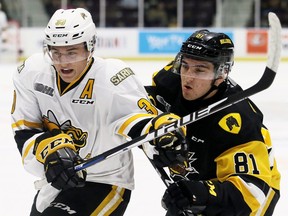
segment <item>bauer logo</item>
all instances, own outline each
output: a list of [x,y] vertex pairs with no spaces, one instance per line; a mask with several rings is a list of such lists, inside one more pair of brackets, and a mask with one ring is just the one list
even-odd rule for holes
[[189,32],[182,32],[160,31],[149,31],[141,32],[140,30],[139,35],[139,53],[146,54],[176,54],[179,50],[183,42],[189,37],[191,33]]

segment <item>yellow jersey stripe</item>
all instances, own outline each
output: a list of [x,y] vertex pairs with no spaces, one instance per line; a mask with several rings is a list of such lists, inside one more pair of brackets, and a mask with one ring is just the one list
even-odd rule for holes
[[26,126],[30,128],[41,128],[43,127],[42,123],[31,122],[24,120],[20,120],[12,124],[12,128],[14,129],[15,128],[20,128],[22,126]]
[[153,115],[144,113],[142,114],[138,114],[134,115],[126,120],[121,126],[118,131],[119,134],[125,137],[128,135],[124,134],[125,129],[133,122],[137,119],[145,117],[153,117],[157,115]]
[[[125,190],[124,188],[121,188],[121,190],[119,194],[120,194],[121,199],[117,199],[117,200],[113,206],[107,211],[108,212],[104,214],[106,215],[109,215],[113,213],[117,208],[123,200],[122,198],[124,194]],[[114,185],[113,187],[115,187]]]
[[256,215],[259,216],[264,216],[264,215],[266,212],[268,208],[269,207],[272,200],[275,194],[275,191],[271,188],[270,188],[265,200],[265,201],[259,209]]
[[24,164],[24,161],[30,150],[34,145],[35,143],[35,138],[33,141],[29,143],[25,149],[24,153],[22,155],[22,164]]
[[123,200],[123,198],[122,197],[126,189],[115,186],[112,186],[112,190],[110,192],[97,208],[95,210],[91,215],[92,216],[109,216],[119,205]]
[[249,188],[248,190],[248,185],[238,177],[234,176],[233,176],[229,178],[229,181],[234,184],[235,187],[240,191],[241,191],[243,198],[245,202],[249,207],[251,210],[251,214],[249,215],[255,215],[255,214],[258,208],[259,210],[260,204],[258,200],[259,199],[261,199],[260,196],[265,194],[259,189],[259,191],[261,191],[261,194],[258,193],[256,197],[252,192],[255,188]]

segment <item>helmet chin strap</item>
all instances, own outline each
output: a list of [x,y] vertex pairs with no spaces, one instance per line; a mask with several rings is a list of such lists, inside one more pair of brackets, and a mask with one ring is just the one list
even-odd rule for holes
[[206,97],[212,92],[217,89],[218,89],[218,85],[217,87],[215,84],[216,79],[214,79],[212,85],[211,83],[211,87],[205,94],[195,100],[201,100],[206,98],[204,97]]

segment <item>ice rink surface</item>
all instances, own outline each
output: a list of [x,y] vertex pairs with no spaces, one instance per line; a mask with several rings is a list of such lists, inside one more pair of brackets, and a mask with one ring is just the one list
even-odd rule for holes
[[[0,63],[0,70],[1,75],[0,82],[0,129],[1,133],[0,150],[0,216],[28,216],[35,192],[33,183],[36,179],[24,170],[21,163],[21,159],[12,136],[12,132],[10,126],[10,114],[13,89],[11,79],[12,72],[16,69],[16,65]],[[271,87],[264,91],[259,93],[251,98],[263,112],[265,124],[270,130],[279,169],[282,175],[281,184],[281,197],[276,208],[274,215],[278,216],[287,215],[288,205],[288,143],[288,63],[281,62],[276,78]],[[144,155],[138,148],[133,149],[135,164],[135,179],[136,187],[132,194],[131,200],[126,212],[125,216],[156,216],[165,215],[165,211],[161,207],[161,200],[165,187],[161,180]],[[230,76],[240,84],[244,89],[256,83],[260,78],[265,68],[265,62],[235,62]],[[166,65],[167,61],[148,62],[144,61],[140,62],[127,62],[139,77],[144,84],[151,84],[151,74]]]

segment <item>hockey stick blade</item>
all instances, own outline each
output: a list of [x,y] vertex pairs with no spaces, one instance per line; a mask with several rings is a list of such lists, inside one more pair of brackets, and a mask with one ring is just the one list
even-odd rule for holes
[[241,101],[259,92],[264,90],[269,87],[272,83],[275,77],[278,67],[280,61],[281,49],[281,26],[280,22],[278,18],[275,13],[270,12],[269,15],[270,32],[269,39],[268,56],[267,65],[261,78],[256,84],[249,88],[243,91],[230,96],[210,105],[206,109],[199,110],[187,115],[172,123],[164,126],[154,131],[149,132],[148,134],[142,135],[136,138],[100,154],[84,161],[79,164],[75,165],[74,169],[77,171],[84,169],[116,155],[124,152],[138,146],[155,139],[179,128],[188,125],[221,110]]
[[268,15],[268,19],[270,27],[269,36],[268,58],[267,63],[267,67],[269,68],[276,73],[278,69],[279,64],[281,57],[282,44],[281,41],[281,30],[282,30],[280,21],[275,13],[270,12]]

